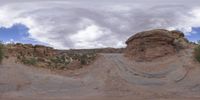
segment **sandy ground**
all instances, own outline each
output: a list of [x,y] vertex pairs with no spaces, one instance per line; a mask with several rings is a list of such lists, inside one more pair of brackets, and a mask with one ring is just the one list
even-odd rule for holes
[[68,72],[54,73],[46,69],[37,68],[29,66],[25,66],[20,64],[16,64],[13,58],[3,61],[3,65],[0,65],[0,100],[200,100],[200,65],[194,62],[192,58],[192,49],[188,49],[176,55],[159,59],[153,62],[135,62],[124,58],[123,54],[100,54],[100,57],[91,65],[80,70]]

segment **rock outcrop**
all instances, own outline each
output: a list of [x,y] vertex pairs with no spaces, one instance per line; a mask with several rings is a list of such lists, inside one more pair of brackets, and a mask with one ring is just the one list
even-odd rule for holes
[[24,44],[19,43],[15,44],[9,44],[7,47],[7,53],[12,56],[22,55],[23,56],[33,56],[46,57],[54,55],[54,53],[55,53],[53,48],[44,46],[38,45],[33,46],[32,44]]
[[182,32],[178,31],[170,31],[162,29],[158,29],[154,30],[146,31],[138,33],[131,37],[126,41],[127,46],[125,50],[125,55],[129,57],[133,58],[138,61],[151,61],[157,58],[159,58],[167,55],[171,55],[177,52],[181,49],[186,48],[188,43],[187,44],[187,39],[184,38],[184,34]]
[[53,48],[40,45],[36,45],[34,46],[34,50],[35,56],[47,57],[52,56],[53,56],[55,52],[54,52]]

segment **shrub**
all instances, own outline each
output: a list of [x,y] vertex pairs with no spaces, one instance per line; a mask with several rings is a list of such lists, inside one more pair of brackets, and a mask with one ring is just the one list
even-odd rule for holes
[[194,51],[195,51],[194,54],[195,55],[195,59],[199,62],[200,62],[200,40],[199,43],[197,47],[196,47]]
[[66,58],[63,54],[62,56],[58,56],[51,58],[50,57],[50,62],[48,67],[51,69],[56,69],[61,70],[67,68],[67,65],[70,63],[68,59],[66,59]]
[[87,59],[88,61],[87,56],[88,55],[84,54],[82,56],[81,54],[80,61],[81,65],[84,65],[88,64]]
[[0,41],[0,62],[1,64],[4,57],[4,46]]
[[90,53],[86,54],[82,54],[80,57],[80,62],[82,65],[86,65],[93,61],[94,61],[94,60],[96,56],[97,55],[93,53]]
[[37,59],[35,57],[27,58],[24,57],[22,60],[23,63],[27,65],[36,65],[37,61]]
[[32,65],[34,66],[48,68],[54,70],[58,70],[73,69],[80,68],[84,65],[87,65],[91,63],[95,59],[96,55],[95,53],[71,53],[67,54],[64,54],[60,55],[60,54],[52,56],[46,57],[42,57],[26,55],[19,54],[17,57],[18,60],[22,63],[28,65]]

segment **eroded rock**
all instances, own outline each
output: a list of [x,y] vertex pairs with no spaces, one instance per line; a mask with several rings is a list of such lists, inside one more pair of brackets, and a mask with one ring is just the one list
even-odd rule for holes
[[157,30],[152,30],[148,31],[140,32],[129,38],[126,42],[127,46],[125,51],[125,55],[129,57],[133,58],[138,61],[151,61],[157,58],[159,58],[167,55],[171,55],[177,52],[178,52],[179,49],[182,49],[187,47],[187,39],[184,38],[184,34],[182,32],[178,31],[170,31],[162,29],[155,29]]

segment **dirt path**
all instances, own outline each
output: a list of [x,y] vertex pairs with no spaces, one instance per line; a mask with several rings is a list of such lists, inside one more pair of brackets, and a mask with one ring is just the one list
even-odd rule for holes
[[200,70],[197,65],[192,63],[191,54],[192,50],[187,50],[179,54],[153,62],[132,62],[127,59],[121,54],[102,54],[96,62],[90,66],[75,72],[72,74],[61,75],[50,72],[49,70],[36,68],[19,64],[15,64],[14,59],[10,59],[5,61],[3,65],[0,66],[0,100],[129,100],[134,98],[134,100],[200,100],[200,76]]

